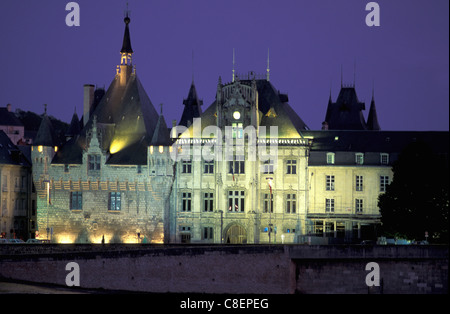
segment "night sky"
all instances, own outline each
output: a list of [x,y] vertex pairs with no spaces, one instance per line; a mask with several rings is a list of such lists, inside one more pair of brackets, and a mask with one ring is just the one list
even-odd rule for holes
[[[380,7],[380,27],[368,27],[365,22],[366,14],[365,7],[369,0],[327,0],[313,1],[291,0],[159,0],[145,1],[129,0],[131,22],[130,27],[134,63],[139,77],[156,110],[163,102],[166,121],[170,127],[172,119],[179,121],[183,108],[182,100],[187,97],[193,74],[198,94],[204,101],[203,111],[214,101],[218,77],[225,83],[231,81],[233,47],[235,51],[237,73],[255,72],[265,75],[268,49],[270,49],[270,79],[275,88],[289,95],[289,103],[312,130],[320,128],[325,116],[330,90],[334,102],[337,98],[341,82],[341,66],[344,84],[353,84],[355,78],[357,94],[360,100],[366,102],[365,118],[367,118],[373,87],[381,130],[449,130],[449,0],[415,0],[377,1]],[[50,115],[69,123],[75,108],[81,118],[83,105],[83,84],[92,84],[107,88],[113,79],[120,57],[124,28],[125,0],[80,0],[80,27],[68,27],[65,22],[67,0],[0,0],[0,40],[1,46],[0,106],[5,107],[9,102],[13,107],[42,114],[46,103]]]

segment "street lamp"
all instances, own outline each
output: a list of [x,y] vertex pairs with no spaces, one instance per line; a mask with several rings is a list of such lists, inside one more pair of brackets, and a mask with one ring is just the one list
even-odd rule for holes
[[48,180],[44,180],[44,182],[46,185],[47,199],[46,203],[47,211],[47,225],[46,229],[47,237],[47,242],[49,239],[49,211],[50,193],[50,189],[49,185],[50,181]]
[[269,203],[269,245],[271,242],[271,233],[272,225],[271,220],[272,202],[272,196],[273,178],[271,177],[266,178],[266,179],[268,182],[270,192]]

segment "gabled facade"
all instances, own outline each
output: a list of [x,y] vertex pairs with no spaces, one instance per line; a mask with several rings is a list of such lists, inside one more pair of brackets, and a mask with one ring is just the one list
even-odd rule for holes
[[[165,237],[164,214],[168,209],[172,170],[167,146],[159,148],[168,143],[168,131],[163,118],[155,110],[136,73],[136,69],[132,62],[132,53],[129,27],[130,21],[128,16],[124,19],[125,31],[120,63],[117,67],[116,74],[111,84],[101,99],[95,100],[95,93],[92,85],[85,85],[84,127],[76,134],[76,127],[72,128],[66,143],[59,147],[46,135],[51,127],[45,117],[36,138],[48,139],[33,145],[33,176],[38,195],[38,213],[37,222],[39,230],[38,238],[50,240],[54,242],[80,242],[84,243],[117,242],[135,243],[140,242],[163,242]],[[159,145],[155,151],[152,143]],[[76,126],[76,117],[72,123]]]

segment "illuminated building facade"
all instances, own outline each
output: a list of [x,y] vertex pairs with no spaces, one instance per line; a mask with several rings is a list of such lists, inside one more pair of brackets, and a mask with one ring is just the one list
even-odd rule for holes
[[81,123],[74,114],[66,144],[58,144],[52,138],[51,123],[45,116],[32,148],[33,178],[37,192],[37,212],[38,238],[61,242],[99,243],[104,242],[197,243],[348,243],[376,237],[381,216],[376,202],[392,179],[392,165],[403,148],[410,142],[425,141],[440,153],[448,154],[441,142],[448,142],[448,132],[380,132],[373,96],[367,122],[362,113],[366,105],[358,100],[354,86],[342,86],[335,104],[330,98],[322,130],[311,131],[289,104],[288,96],[279,92],[270,81],[268,60],[266,75],[261,76],[251,72],[244,75],[236,74],[234,68],[231,82],[225,83],[218,79],[215,101],[203,111],[193,80],[177,127],[168,130],[161,107],[159,115],[138,78],[133,62],[129,28],[130,19],[127,15],[120,63],[113,80],[107,91],[84,85],[84,108]]

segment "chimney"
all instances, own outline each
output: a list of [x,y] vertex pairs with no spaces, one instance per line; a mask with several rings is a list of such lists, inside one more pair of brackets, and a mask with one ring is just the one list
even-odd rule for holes
[[95,86],[90,84],[85,84],[84,87],[83,109],[83,125],[84,127],[87,123],[89,119],[90,115],[90,111],[94,100],[94,96]]
[[11,104],[7,104],[7,111],[10,112],[11,112]]
[[322,121],[322,130],[328,130],[329,129],[328,124],[325,120],[323,123]]

